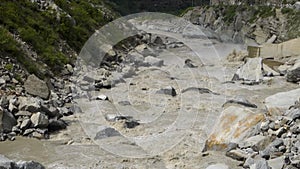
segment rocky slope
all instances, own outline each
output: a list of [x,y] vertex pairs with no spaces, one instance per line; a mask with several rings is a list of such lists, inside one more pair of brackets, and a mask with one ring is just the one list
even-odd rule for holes
[[276,42],[277,43],[299,37],[300,35],[299,30],[300,22],[299,18],[300,15],[299,10],[292,6],[285,7],[269,6],[259,6],[231,5],[227,6],[221,5],[217,5],[215,6],[197,7],[187,13],[185,17],[193,23],[201,26],[207,29],[210,29],[218,34],[218,38],[223,41],[228,42],[242,43],[246,42],[251,44],[253,41],[259,44]]

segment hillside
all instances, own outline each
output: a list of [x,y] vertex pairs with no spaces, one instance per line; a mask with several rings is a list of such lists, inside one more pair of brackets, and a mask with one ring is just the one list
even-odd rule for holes
[[110,10],[102,0],[84,1],[86,0],[72,1],[57,0],[51,1],[42,1],[32,2],[28,0],[24,1],[16,1],[4,0],[0,2],[0,9],[1,13],[0,18],[0,55],[2,58],[7,56],[13,58],[23,65],[30,73],[34,73],[43,76],[47,74],[47,71],[42,72],[42,69],[52,70],[48,73],[52,74],[51,71],[55,73],[60,72],[65,64],[72,62],[89,36],[98,28],[110,21],[118,15],[114,12],[111,12]]
[[255,5],[251,6],[243,5],[213,5],[215,6],[197,7],[188,12],[185,16],[190,21],[195,24],[211,30],[217,33],[222,41],[241,43],[254,41],[259,44],[266,43],[269,39],[269,43],[273,42],[278,43],[295,38],[300,37],[299,26],[300,28],[300,11],[291,5],[282,7],[278,6],[265,6]]
[[208,0],[156,0],[142,0],[144,1],[138,0],[109,0],[110,4],[113,8],[113,9],[117,11],[123,15],[134,13],[149,11],[150,12],[161,12],[175,14],[179,14],[187,8],[194,6],[198,6],[209,5],[210,1]]

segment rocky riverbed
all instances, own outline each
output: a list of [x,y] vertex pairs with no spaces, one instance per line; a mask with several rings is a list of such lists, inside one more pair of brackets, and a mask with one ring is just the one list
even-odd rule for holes
[[[2,58],[0,83],[1,87],[1,132],[0,153],[15,161],[24,160],[33,160],[42,164],[47,168],[208,168],[264,168],[299,168],[299,122],[300,114],[299,103],[300,99],[299,80],[299,55],[281,59],[280,65],[274,65],[262,58],[247,58],[246,44],[236,44],[222,43],[215,39],[213,35],[202,31],[196,26],[191,25],[186,21],[172,18],[168,20],[154,20],[146,22],[142,19],[132,19],[119,27],[125,31],[124,35],[134,32],[136,34],[117,44],[112,44],[115,39],[107,40],[100,31],[109,30],[109,26],[98,31],[86,44],[80,54],[76,65],[66,65],[62,77],[45,79],[29,74],[8,58]],[[1,166],[6,164],[19,166],[25,162],[13,162],[1,156],[0,161]]]

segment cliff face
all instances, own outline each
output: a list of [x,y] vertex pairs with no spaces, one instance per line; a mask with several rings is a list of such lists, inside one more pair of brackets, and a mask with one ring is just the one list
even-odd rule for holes
[[214,31],[219,35],[222,41],[226,41],[238,43],[248,42],[253,40],[259,44],[262,44],[268,42],[272,42],[279,43],[286,40],[296,38],[300,36],[299,28],[300,24],[300,14],[299,10],[292,8],[280,8],[269,6],[254,6],[232,5],[227,6],[221,5],[216,6],[204,7],[197,7],[187,13],[185,17],[193,23],[205,27]]

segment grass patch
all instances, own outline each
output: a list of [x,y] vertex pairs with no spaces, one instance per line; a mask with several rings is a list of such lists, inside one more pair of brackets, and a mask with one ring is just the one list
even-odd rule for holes
[[13,70],[13,64],[6,64],[4,67],[6,70],[11,71]]

